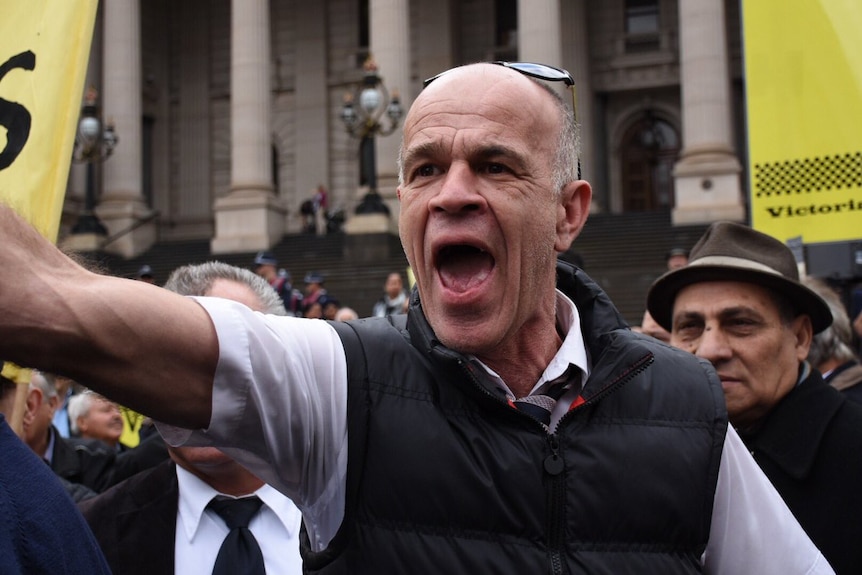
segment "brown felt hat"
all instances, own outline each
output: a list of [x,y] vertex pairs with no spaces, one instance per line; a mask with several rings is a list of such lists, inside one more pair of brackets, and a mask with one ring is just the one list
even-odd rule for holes
[[716,222],[711,225],[691,250],[688,265],[664,274],[653,283],[647,295],[647,309],[656,321],[669,332],[672,328],[672,317],[675,298],[681,289],[691,284],[712,281],[737,281],[754,283],[783,294],[793,305],[798,312],[810,316],[814,333],[818,333],[832,324],[832,314],[826,302],[818,295],[800,282],[797,263],[791,250],[779,240],[741,224],[730,222]]

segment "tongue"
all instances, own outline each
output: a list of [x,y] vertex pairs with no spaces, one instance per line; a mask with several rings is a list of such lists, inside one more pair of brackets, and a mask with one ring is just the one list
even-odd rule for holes
[[447,258],[440,264],[439,273],[443,285],[448,289],[460,292],[464,292],[482,283],[490,274],[493,267],[493,258],[486,252],[472,251],[474,252],[462,252]]

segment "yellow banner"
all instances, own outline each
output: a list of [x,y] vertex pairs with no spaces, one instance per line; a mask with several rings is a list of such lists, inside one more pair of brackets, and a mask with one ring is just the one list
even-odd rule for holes
[[82,97],[83,88],[98,0],[0,0],[0,108],[0,200],[9,204],[36,226],[44,236],[56,242]]
[[743,0],[743,18],[752,226],[781,240],[800,236],[805,244],[862,239],[862,3],[857,0]]

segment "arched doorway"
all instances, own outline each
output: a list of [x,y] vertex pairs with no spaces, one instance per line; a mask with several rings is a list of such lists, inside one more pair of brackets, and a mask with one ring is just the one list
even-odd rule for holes
[[673,126],[664,120],[655,116],[653,112],[647,111],[642,118],[633,123],[623,136],[621,150],[623,185],[623,211],[647,211],[672,209],[674,200],[674,185],[672,171],[679,152],[679,136]]

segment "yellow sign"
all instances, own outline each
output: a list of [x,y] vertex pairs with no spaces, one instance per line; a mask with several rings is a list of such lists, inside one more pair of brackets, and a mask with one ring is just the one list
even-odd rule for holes
[[743,16],[752,226],[783,241],[800,236],[805,244],[862,239],[862,32],[862,4],[857,0],[743,0]]
[[86,70],[98,0],[0,0],[0,158],[0,199],[14,208],[32,223],[47,238],[56,241],[80,108]]

